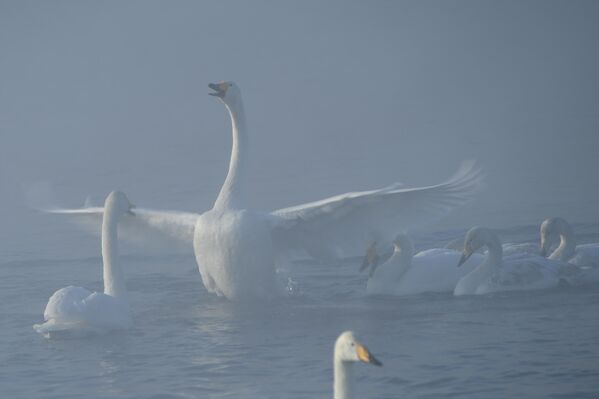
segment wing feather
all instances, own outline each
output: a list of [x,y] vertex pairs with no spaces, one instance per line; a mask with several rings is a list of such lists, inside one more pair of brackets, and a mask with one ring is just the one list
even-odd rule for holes
[[279,251],[295,250],[299,249],[304,250],[314,257],[325,260],[338,259],[345,256],[363,254],[368,245],[374,241],[391,241],[398,232],[435,221],[454,208],[467,202],[482,185],[482,173],[474,162],[465,162],[451,178],[440,184],[416,188],[406,188],[396,184],[377,190],[347,193],[322,200],[279,210],[272,212],[273,222],[273,239]]

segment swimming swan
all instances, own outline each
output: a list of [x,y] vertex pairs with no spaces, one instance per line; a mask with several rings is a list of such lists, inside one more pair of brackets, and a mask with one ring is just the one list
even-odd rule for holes
[[336,339],[334,350],[334,399],[349,399],[353,398],[353,363],[358,362],[362,362],[382,367],[382,363],[372,355],[366,347],[357,341],[352,331],[345,331]]
[[119,263],[117,226],[120,219],[127,214],[133,214],[132,206],[123,192],[113,191],[107,197],[104,207],[105,211],[102,226],[102,249],[104,293],[93,292],[81,287],[69,286],[56,291],[50,298],[44,312],[45,323],[32,326],[36,331],[42,334],[63,330],[88,330],[98,332],[129,327],[130,322],[129,307],[126,287],[122,269]]
[[[574,232],[571,226],[565,219],[558,217],[546,219],[541,225],[540,229],[541,241],[541,255],[545,256],[549,255],[548,259],[558,260],[571,263],[578,266],[584,266],[599,267],[599,244],[595,243],[578,245],[577,244]],[[560,240],[560,244],[550,255],[549,251],[555,242],[554,239],[559,236]]]
[[370,270],[366,291],[370,295],[409,295],[430,292],[453,292],[458,280],[473,269],[484,257],[480,254],[474,254],[465,264],[463,268],[454,267],[459,260],[461,254],[457,250],[442,248],[436,248],[422,251],[414,255],[414,247],[410,238],[402,233],[397,235],[394,244],[394,251],[392,255],[386,262],[379,266],[377,261],[378,257],[373,246],[370,247],[361,270],[369,266]]
[[498,291],[530,290],[550,288],[558,285],[560,281],[558,274],[562,263],[546,259],[542,257],[523,253],[513,255],[503,258],[501,242],[496,234],[490,230],[482,227],[474,227],[467,232],[464,244],[463,253],[457,265],[462,265],[478,250],[484,246],[488,248],[483,262],[472,271],[459,280],[454,291],[454,295],[485,294]]
[[[230,116],[232,127],[232,149],[228,173],[213,208],[202,214],[151,211],[142,214],[127,223],[137,225],[138,229],[168,230],[170,236],[179,236],[187,242],[193,236],[193,247],[203,283],[208,290],[229,299],[270,297],[277,291],[275,281],[275,264],[287,260],[290,255],[302,251],[316,258],[328,261],[356,254],[356,248],[362,248],[375,237],[390,242],[398,228],[405,229],[434,220],[470,199],[479,186],[481,174],[473,164],[464,165],[452,178],[441,184],[418,188],[401,188],[397,185],[370,191],[347,193],[319,201],[269,212],[247,209],[245,194],[247,189],[248,135],[240,88],[234,82],[221,82],[208,85],[214,91],[210,94],[222,101]],[[77,214],[78,210],[54,210]]]

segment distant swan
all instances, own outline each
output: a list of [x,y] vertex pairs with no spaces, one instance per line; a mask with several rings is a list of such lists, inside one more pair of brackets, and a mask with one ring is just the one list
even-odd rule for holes
[[353,392],[353,363],[358,362],[362,362],[382,367],[382,363],[373,356],[365,346],[360,343],[354,338],[354,334],[350,331],[346,331],[337,338],[334,349],[334,399],[350,399],[354,397]]
[[[566,262],[571,268],[563,267],[561,273],[571,284],[578,285],[599,282],[599,243],[594,243],[577,245],[576,238],[572,227],[565,219],[558,217],[546,219],[541,225],[540,229],[541,241],[541,256],[545,256],[549,255],[548,259]],[[559,245],[550,255],[549,252],[558,236],[560,238]]]
[[[547,219],[542,223],[540,228],[541,242],[541,256],[548,256],[548,259],[558,260],[571,263],[580,266],[586,266],[599,267],[599,243],[577,245],[576,238],[572,227],[564,218],[557,217]],[[560,245],[549,255],[549,250],[553,245],[556,237],[560,237]]]
[[462,256],[458,262],[458,266],[462,265],[478,250],[484,246],[488,249],[483,262],[472,271],[458,281],[454,291],[454,295],[485,294],[498,291],[530,290],[550,288],[558,285],[560,281],[558,274],[561,263],[538,256],[527,254],[515,254],[503,259],[502,252],[502,247],[498,236],[490,230],[482,227],[473,227],[466,235]]
[[[210,94],[220,99],[228,111],[232,126],[232,148],[228,174],[212,209],[202,214],[174,212],[139,211],[138,217],[127,220],[128,228],[135,228],[136,237],[141,237],[144,229],[164,231],[169,235],[187,242],[192,241],[196,259],[204,285],[210,291],[230,299],[272,297],[277,291],[275,266],[299,251],[322,260],[329,261],[356,254],[356,248],[364,248],[375,236],[382,241],[390,242],[398,228],[405,229],[435,220],[449,211],[471,199],[481,180],[481,174],[474,164],[465,165],[452,178],[441,184],[418,188],[404,188],[394,185],[377,190],[347,193],[319,201],[269,212],[247,209],[246,193],[248,188],[248,135],[240,88],[231,81],[208,85],[214,92]],[[100,210],[52,210],[56,212],[74,214],[97,214]]]
[[119,262],[117,225],[122,216],[126,214],[132,214],[132,206],[123,192],[115,191],[110,193],[105,202],[104,209],[105,209],[102,226],[102,248],[104,293],[93,292],[81,287],[69,286],[56,291],[50,298],[44,312],[45,323],[32,326],[36,331],[43,334],[64,330],[86,330],[100,332],[128,327],[130,323],[129,305],[124,277]]
[[367,283],[366,292],[370,295],[409,295],[430,292],[453,292],[458,280],[473,269],[484,257],[480,254],[474,254],[466,263],[463,269],[455,267],[460,258],[460,252],[451,249],[439,248],[425,250],[414,255],[414,249],[411,239],[404,233],[398,234],[394,242],[394,251],[391,257],[383,264],[378,267],[378,256],[374,247],[370,247],[361,270],[370,267],[370,275]]

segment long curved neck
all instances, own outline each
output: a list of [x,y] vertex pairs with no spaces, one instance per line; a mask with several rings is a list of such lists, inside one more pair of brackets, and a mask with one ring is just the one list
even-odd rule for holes
[[105,209],[102,226],[102,247],[103,269],[104,293],[117,298],[127,299],[127,293],[123,273],[119,263],[118,244],[118,235],[117,230],[118,218],[109,205]]
[[559,227],[560,241],[560,245],[556,249],[549,257],[549,259],[562,261],[566,262],[575,254],[576,242],[573,231],[571,227],[568,223],[561,223]]
[[334,361],[334,399],[349,399],[353,398],[353,364],[350,362],[345,362],[339,359],[335,358]]
[[239,208],[244,205],[245,176],[247,165],[247,146],[248,142],[246,128],[245,117],[241,97],[233,104],[225,104],[230,115],[232,126],[232,149],[228,173],[214,206],[215,209]]

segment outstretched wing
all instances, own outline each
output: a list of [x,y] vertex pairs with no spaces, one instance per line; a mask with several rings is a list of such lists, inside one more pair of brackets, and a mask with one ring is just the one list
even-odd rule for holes
[[398,232],[434,221],[454,208],[463,204],[469,200],[481,185],[483,175],[473,161],[463,164],[453,177],[441,184],[416,188],[405,188],[394,185],[377,190],[348,193],[315,202],[279,210],[272,212],[273,222],[273,239],[280,252],[302,249],[315,258],[326,260],[337,259],[347,256],[363,254],[365,249],[374,241],[387,242],[393,239]]
[[[191,248],[193,241],[194,227],[199,214],[175,211],[161,211],[135,207],[132,215],[125,215],[119,223],[119,236],[130,241],[145,245],[149,243],[180,245]],[[73,209],[63,209],[57,208],[44,210],[45,212],[64,215],[73,218],[74,221],[99,232],[102,221],[104,207],[85,207]]]

